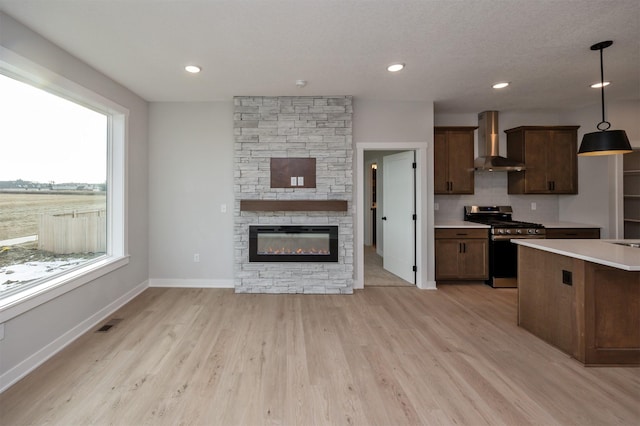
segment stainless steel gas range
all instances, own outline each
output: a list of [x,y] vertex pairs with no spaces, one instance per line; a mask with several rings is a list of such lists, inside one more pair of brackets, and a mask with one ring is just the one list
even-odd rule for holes
[[538,239],[545,238],[545,229],[543,225],[535,223],[516,221],[512,219],[513,211],[511,206],[464,206],[464,219],[471,222],[485,224],[490,226],[489,252],[489,279],[485,282],[493,287],[517,287],[517,246],[511,243],[510,239],[521,238],[534,238]]

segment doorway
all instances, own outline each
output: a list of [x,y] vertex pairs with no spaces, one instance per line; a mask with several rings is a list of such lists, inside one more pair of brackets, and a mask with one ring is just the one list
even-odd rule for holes
[[364,193],[364,218],[365,226],[363,254],[364,272],[364,286],[414,286],[416,282],[415,270],[416,260],[416,233],[415,154],[415,150],[366,150],[364,154],[364,180],[366,189]]
[[[434,247],[434,234],[433,209],[433,154],[432,143],[426,141],[422,142],[356,142],[356,159],[354,163],[355,183],[355,222],[356,226],[354,252],[354,260],[356,268],[356,273],[354,277],[354,289],[364,289],[364,256],[365,220],[370,213],[370,205],[365,206],[365,196],[366,190],[365,179],[367,174],[363,170],[365,166],[364,151],[413,150],[416,154],[416,213],[417,219],[415,223],[416,229],[416,286],[421,289],[436,289],[435,275],[434,273],[435,261],[433,253]],[[379,201],[379,193],[376,197]],[[380,188],[379,182],[376,187]],[[378,233],[377,239],[381,238]]]

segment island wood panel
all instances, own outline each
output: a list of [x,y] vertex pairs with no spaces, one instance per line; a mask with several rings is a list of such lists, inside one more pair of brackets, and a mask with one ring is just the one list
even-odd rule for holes
[[549,343],[568,353],[572,353],[574,342],[575,318],[573,312],[574,288],[562,283],[562,270],[573,270],[573,259],[564,256],[552,255],[543,251],[518,245],[518,324]]
[[[640,365],[640,272],[626,271],[523,246],[518,246],[518,325],[567,353],[586,365]],[[563,284],[562,271],[570,272],[572,284]]]
[[585,343],[585,364],[599,364],[603,363],[614,364],[640,364],[640,273],[621,270],[591,263],[585,261],[585,320],[586,324]]
[[243,211],[348,211],[348,202],[345,200],[240,200],[240,210]]

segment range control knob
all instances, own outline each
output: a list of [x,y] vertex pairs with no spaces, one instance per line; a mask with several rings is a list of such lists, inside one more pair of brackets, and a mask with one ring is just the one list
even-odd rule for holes
[[511,230],[508,229],[506,230],[505,231],[506,234],[511,234]]
[[520,234],[523,232],[519,229],[517,229],[516,232],[516,234]]

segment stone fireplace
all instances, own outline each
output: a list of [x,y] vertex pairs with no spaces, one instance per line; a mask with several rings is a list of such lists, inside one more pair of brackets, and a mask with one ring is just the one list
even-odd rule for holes
[[[235,136],[234,192],[235,196],[234,221],[235,273],[234,282],[236,293],[282,293],[347,294],[353,292],[354,254],[353,201],[352,97],[348,96],[312,96],[306,97],[235,97],[234,102],[234,130]],[[309,175],[302,179],[299,171],[284,174],[286,185],[274,185],[274,164],[280,165],[288,159],[313,165],[312,181]],[[301,231],[308,233],[302,247],[289,247],[289,243],[296,243],[294,234]],[[268,247],[258,248],[258,237],[252,242],[252,234],[261,229]],[[317,244],[329,244],[330,255],[324,254],[325,249]],[[281,174],[281,166],[276,170]]]

